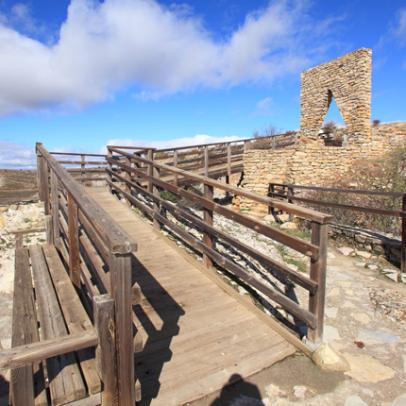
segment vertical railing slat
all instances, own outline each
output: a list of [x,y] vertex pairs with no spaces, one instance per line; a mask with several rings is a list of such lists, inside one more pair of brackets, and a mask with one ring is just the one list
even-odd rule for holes
[[317,343],[322,339],[323,334],[324,318],[325,298],[326,282],[327,260],[328,225],[329,224],[320,224],[312,221],[312,227],[311,242],[319,247],[319,254],[317,259],[311,259],[310,270],[310,278],[318,284],[317,291],[313,294],[309,294],[309,309],[316,317],[316,327],[313,329],[309,329],[308,333],[308,337],[312,342]]
[[132,312],[132,260],[131,255],[120,255],[111,253],[109,265],[112,289],[115,307],[115,331],[117,362],[117,377],[120,406],[134,406],[135,402],[135,383],[134,360],[133,335]]
[[95,329],[97,333],[99,343],[96,352],[97,362],[99,367],[99,371],[103,385],[102,398],[102,405],[106,405],[119,406],[119,398],[117,376],[117,358],[115,332],[115,323],[114,300],[108,295],[100,295],[93,298],[93,308]]
[[69,272],[72,282],[76,287],[80,288],[80,271],[81,273],[80,261],[79,231],[78,210],[78,206],[72,196],[68,191],[67,195],[68,215],[68,233],[69,255]]
[[[204,150],[204,173],[207,178],[209,174],[209,151],[207,145]],[[212,226],[213,224],[213,210],[204,209],[203,212],[204,220],[206,224]],[[203,241],[209,248],[213,248],[215,243],[214,239],[210,233],[205,232],[203,235]],[[203,188],[204,186],[204,197],[212,202],[213,198],[213,187],[204,183]],[[206,267],[212,267],[213,263],[210,257],[203,253],[203,262]]]
[[51,169],[50,178],[50,182],[51,186],[50,197],[51,211],[53,231],[53,236],[54,244],[57,245],[59,244],[59,235],[60,231],[59,222],[59,208],[58,185],[58,180],[55,172]]
[[[153,161],[154,157],[153,150],[151,149],[150,148],[147,152],[147,158],[149,161]],[[153,172],[154,173],[152,162],[151,164],[149,164],[147,168],[147,172],[148,176],[153,176]],[[147,189],[151,194],[153,191],[153,185],[152,180],[149,180],[148,183],[148,189]]]
[[[153,225],[155,229],[159,229],[161,228],[161,224],[155,216],[155,214],[160,214],[160,204],[158,200],[155,200],[153,204],[153,210],[154,216],[153,221]],[[153,166],[153,176],[154,178],[159,180],[160,178],[160,169],[152,165],[150,166]],[[155,185],[153,185],[152,190],[154,196],[158,198],[160,198],[160,193],[159,188]]]

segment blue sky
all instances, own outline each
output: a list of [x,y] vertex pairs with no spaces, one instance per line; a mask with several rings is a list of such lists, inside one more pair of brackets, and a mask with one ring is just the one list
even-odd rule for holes
[[[406,120],[406,2],[398,0],[385,1],[371,0],[312,1],[216,0],[175,2],[166,0],[94,0],[22,1],[0,0],[0,167],[30,164],[35,141],[41,141],[51,149],[90,151],[100,151],[107,142],[114,140],[141,142],[160,146],[175,143],[216,140],[226,137],[246,137],[271,125],[282,131],[299,128],[300,100],[300,71],[361,47],[373,48],[373,67],[372,118],[387,121]],[[333,107],[327,118],[340,122],[339,113]]]

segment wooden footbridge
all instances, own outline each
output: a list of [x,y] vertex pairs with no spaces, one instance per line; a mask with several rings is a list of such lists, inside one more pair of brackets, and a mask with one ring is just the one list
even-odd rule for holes
[[[203,148],[203,172],[180,169],[176,161],[169,165],[157,150],[110,146],[104,162],[105,185],[96,185],[83,167],[86,158],[80,160],[82,185],[55,158],[60,156],[49,153],[41,144],[37,144],[40,197],[45,203],[47,243],[42,246],[17,247],[16,262],[12,349],[0,352],[0,367],[11,369],[11,397],[14,405],[135,405],[184,405],[210,397],[238,377],[246,379],[299,350],[311,353],[299,335],[259,309],[258,303],[267,303],[279,314],[284,314],[291,326],[301,324],[309,342],[317,343],[321,339],[323,328],[328,216],[315,211],[255,194],[209,177],[210,171],[210,148]],[[219,203],[213,195],[219,191],[259,202],[305,219],[311,223],[312,241],[301,240]],[[300,253],[309,259],[309,275],[294,270],[246,244],[243,236],[232,235],[214,226],[214,216],[221,216]],[[267,275],[253,275],[219,247],[228,246],[261,265]],[[229,284],[230,279],[242,284],[256,299],[257,304],[247,295],[242,296]],[[293,287],[308,291],[308,300],[302,304],[291,295]],[[232,172],[228,151],[226,155],[226,176]],[[226,145],[225,151],[234,150]]]

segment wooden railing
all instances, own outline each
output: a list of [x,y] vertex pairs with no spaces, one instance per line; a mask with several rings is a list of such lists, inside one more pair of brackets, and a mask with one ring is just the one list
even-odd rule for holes
[[[159,163],[164,164],[188,171],[192,171],[203,175],[206,173],[205,164],[209,167],[208,176],[214,178],[225,177],[226,183],[229,183],[232,173],[243,173],[243,155],[246,150],[259,143],[265,144],[270,148],[275,148],[281,145],[289,145],[293,139],[285,134],[278,134],[276,135],[259,137],[253,138],[239,139],[232,141],[183,146],[179,147],[159,149],[154,149],[153,154],[154,160]],[[169,175],[164,169],[161,178]]]
[[106,162],[106,154],[83,153],[61,152],[48,152],[57,159],[58,163],[65,167],[74,178],[80,182],[104,180],[105,176]]
[[[307,204],[305,205],[333,208],[373,214],[381,216],[387,216],[401,219],[401,228],[400,232],[401,238],[401,245],[400,266],[401,272],[406,272],[406,193],[400,192],[391,192],[375,190],[345,189],[324,187],[305,185],[301,185],[277,183],[269,183],[268,196],[272,198],[278,198],[285,199],[289,202],[299,202]],[[329,201],[311,198],[301,195],[297,195],[299,191],[336,193],[348,195],[379,196],[393,198],[401,200],[400,209],[388,209],[376,207],[370,207],[362,205],[346,204],[333,201]]]
[[[236,188],[222,182],[168,165],[152,159],[153,150],[139,150],[135,152],[116,146],[108,146],[108,183],[112,191],[118,194],[153,220],[153,224],[158,229],[164,226],[201,254],[205,265],[211,267],[213,262],[268,299],[278,304],[291,315],[305,323],[308,327],[307,336],[311,341],[321,340],[323,329],[325,291],[328,223],[331,217],[317,211],[286,203],[250,192],[241,188]],[[260,203],[286,211],[309,221],[312,229],[311,240],[307,241],[288,234],[278,229],[265,224],[251,217],[219,204],[213,198],[214,189],[253,200]],[[226,218],[261,235],[265,236],[304,255],[310,261],[309,276],[297,271],[248,245],[240,239],[214,226],[213,218],[215,214]],[[309,297],[307,309],[285,295],[283,291],[267,284],[251,275],[240,265],[219,251],[216,246],[221,243],[226,243],[257,261],[281,281],[295,283],[308,291]],[[165,199],[165,192],[187,202],[186,206],[195,205],[201,210],[202,216],[182,205],[175,204]],[[202,185],[202,194],[182,188],[178,183],[183,180]],[[209,170],[209,149],[205,148],[204,162],[203,166],[207,176]],[[202,239],[188,232],[180,223],[184,223],[201,233]],[[165,180],[161,173],[172,174],[172,180]]]
[[[48,242],[55,245],[68,266],[72,282],[81,293],[82,298],[90,305],[96,303],[94,320],[100,324],[98,343],[112,348],[110,352],[104,351],[105,357],[101,358],[102,370],[102,378],[105,388],[103,394],[108,399],[117,399],[120,405],[135,405],[134,375],[132,309],[132,252],[136,250],[136,244],[117,224],[87,193],[84,187],[77,182],[68,172],[41,144],[36,144],[38,164],[38,178],[40,199],[44,202],[47,216]],[[112,304],[101,295],[106,294],[112,298]],[[110,311],[107,315],[100,310],[104,308]],[[70,351],[80,348],[75,346],[69,346]]]

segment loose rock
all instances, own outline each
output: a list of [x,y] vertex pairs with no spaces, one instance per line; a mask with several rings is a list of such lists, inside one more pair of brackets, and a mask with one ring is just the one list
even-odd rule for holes
[[353,396],[349,396],[345,401],[345,406],[368,406],[368,404],[363,401],[360,397],[356,395],[351,395]]
[[280,227],[281,229],[292,230],[297,230],[298,228],[297,224],[293,222],[285,222],[287,223],[283,223]]
[[349,365],[347,361],[327,344],[322,344],[313,354],[312,359],[320,368],[332,371],[345,371],[349,370]]
[[344,373],[359,382],[364,382],[375,383],[389,379],[391,379],[395,374],[394,370],[384,365],[374,358],[370,356],[366,355],[354,355],[347,353],[342,353],[348,363],[350,367],[350,371]]
[[347,256],[351,255],[354,251],[352,248],[348,247],[341,247],[337,249],[339,250],[338,251],[345,256]]
[[361,257],[365,259],[367,259],[371,258],[372,254],[370,252],[364,251],[358,251],[357,249],[356,254],[356,255]]

